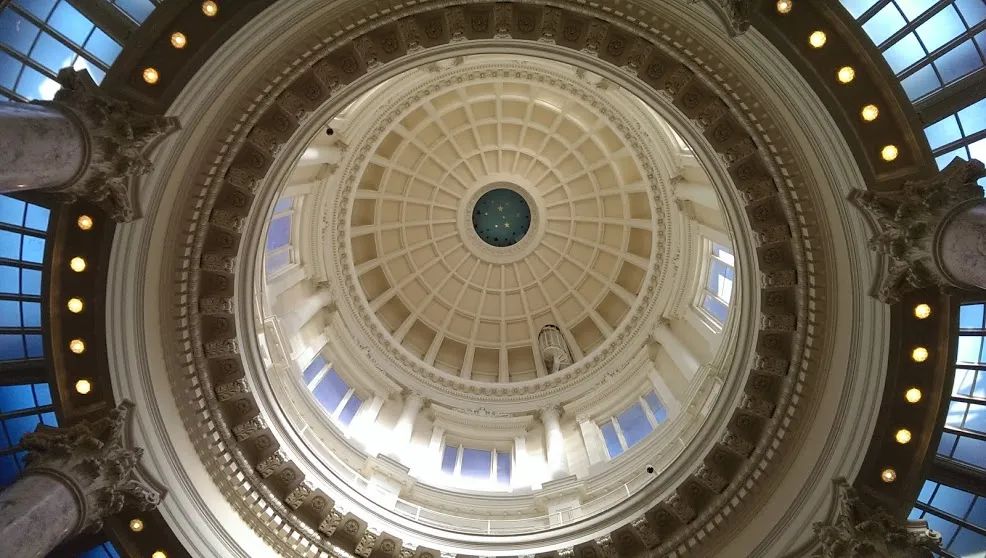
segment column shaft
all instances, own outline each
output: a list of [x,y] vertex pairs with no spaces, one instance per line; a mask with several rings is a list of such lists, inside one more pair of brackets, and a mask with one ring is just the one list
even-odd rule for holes
[[424,405],[423,399],[418,395],[414,393],[409,393],[405,398],[402,412],[394,429],[394,437],[395,445],[405,446],[411,441],[414,425],[417,419],[418,414]]
[[75,531],[80,518],[79,505],[72,491],[65,483],[46,475],[28,474],[0,493],[0,537],[5,555],[27,558],[44,557]]
[[85,135],[76,122],[55,108],[24,103],[0,102],[0,192],[53,188],[64,186],[81,173],[86,160],[87,149]]
[[561,431],[559,420],[560,417],[558,409],[552,407],[542,411],[541,416],[542,423],[545,431],[546,453],[546,457],[549,473],[553,479],[562,475],[565,464],[564,447],[564,437]]
[[943,272],[955,284],[986,290],[986,199],[977,199],[960,205],[947,216],[942,225],[937,246],[936,260],[940,262]]
[[587,417],[580,417],[579,421],[579,425],[586,450],[589,459],[590,465],[607,461],[608,455],[604,446],[604,441],[600,429],[592,420]]
[[665,349],[673,361],[687,380],[691,380],[699,368],[700,364],[698,360],[690,350],[682,343],[671,329],[669,325],[661,324],[654,330],[654,337]]

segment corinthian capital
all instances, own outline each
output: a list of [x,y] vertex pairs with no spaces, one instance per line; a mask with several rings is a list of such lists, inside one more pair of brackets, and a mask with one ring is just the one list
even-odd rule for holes
[[860,557],[885,558],[930,558],[933,550],[939,549],[941,542],[941,534],[929,529],[925,521],[899,521],[884,510],[866,505],[846,481],[840,478],[835,480],[836,498],[835,516],[831,521],[815,523],[813,528],[820,543],[812,558],[851,558]]
[[148,115],[134,110],[129,103],[110,97],[96,85],[86,70],[78,71],[71,68],[62,68],[56,79],[62,87],[51,101],[34,101],[35,104],[45,105],[58,110],[76,122],[86,138],[86,160],[77,176],[57,191],[71,199],[81,198],[101,204],[113,219],[122,222],[131,221],[135,215],[131,185],[136,179],[150,171],[151,165],[145,154],[150,145],[179,128],[177,119],[158,115]]
[[133,405],[126,400],[104,418],[91,422],[82,422],[69,427],[57,428],[41,425],[35,432],[24,435],[21,446],[27,451],[25,475],[47,475],[65,483],[75,495],[80,511],[76,532],[86,529],[99,530],[104,519],[121,511],[125,506],[142,511],[154,509],[161,500],[161,493],[145,485],[136,477],[136,467],[143,453],[143,449],[127,446],[124,433]]
[[986,173],[983,163],[975,160],[969,161],[957,158],[931,179],[907,182],[900,190],[888,192],[854,190],[850,197],[874,222],[878,230],[869,243],[871,249],[888,257],[889,265],[877,298],[892,304],[908,291],[933,286],[955,286],[941,267],[936,252],[936,240],[942,227],[947,224],[953,209],[968,201],[982,198],[983,190],[975,182]]

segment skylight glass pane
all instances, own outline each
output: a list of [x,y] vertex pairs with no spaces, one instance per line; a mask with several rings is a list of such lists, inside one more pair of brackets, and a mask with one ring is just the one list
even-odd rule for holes
[[14,3],[20,7],[25,8],[27,12],[35,16],[42,21],[47,19],[58,0],[15,0]]
[[349,387],[338,375],[334,370],[330,370],[313,390],[313,395],[327,412],[333,413],[349,389]]
[[842,0],[842,3],[854,18],[858,18],[876,3],[879,0]]
[[906,23],[905,19],[894,4],[889,3],[863,25],[863,29],[875,44],[879,45],[892,35],[901,29]]
[[0,43],[7,45],[14,50],[23,54],[27,54],[30,50],[34,42],[40,31],[38,27],[32,23],[25,17],[13,10],[9,9],[0,10]]
[[446,446],[443,453],[442,464],[442,471],[448,474],[453,474],[458,454],[458,447]]
[[983,320],[986,319],[986,304],[967,304],[960,307],[960,329],[983,329],[986,325]]
[[709,312],[720,324],[725,323],[728,316],[728,307],[716,298],[710,295],[705,295],[703,302],[703,308]]
[[900,9],[908,20],[913,20],[922,14],[938,2],[936,0],[895,0]]
[[909,33],[895,43],[884,52],[884,56],[894,72],[898,73],[914,64],[923,58],[927,54],[914,33]]
[[630,407],[619,415],[617,419],[628,447],[631,447],[644,438],[652,431],[652,427],[643,410],[638,403]]
[[917,32],[928,51],[933,51],[941,47],[951,40],[965,32],[966,28],[956,10],[951,7],[947,7],[936,14],[917,28]]
[[932,149],[934,150],[953,142],[957,141],[963,137],[958,118],[954,114],[940,121],[925,128],[925,133]]
[[16,226],[22,226],[24,219],[26,207],[26,203],[6,196],[0,196],[0,223],[3,223]]
[[47,23],[54,29],[62,35],[79,46],[83,45],[93,30],[94,26],[91,21],[67,2],[63,0],[55,9],[51,15]]
[[468,448],[463,448],[462,461],[460,472],[461,477],[479,479],[489,479],[491,470],[491,451]]
[[609,420],[600,426],[606,445],[608,453],[611,458],[615,458],[623,452],[618,436],[613,425]]

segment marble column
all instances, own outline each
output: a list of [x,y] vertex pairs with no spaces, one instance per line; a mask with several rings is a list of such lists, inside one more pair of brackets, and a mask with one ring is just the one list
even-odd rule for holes
[[0,540],[7,555],[28,558],[45,556],[66,539],[86,529],[99,530],[104,519],[119,512],[125,507],[142,511],[153,509],[160,501],[160,494],[139,481],[136,474],[136,467],[143,450],[127,445],[123,435],[133,405],[126,401],[102,419],[62,428],[39,426],[38,430],[23,437],[21,446],[27,451],[26,468],[22,477],[0,493]]
[[126,102],[110,97],[98,87],[86,71],[63,68],[56,79],[62,87],[51,101],[36,101],[30,104],[15,102],[0,103],[0,192],[39,190],[54,193],[69,201],[82,198],[102,205],[114,220],[129,221],[136,216],[132,183],[152,167],[145,154],[151,145],[177,128],[177,119],[144,114],[135,110]]
[[548,470],[551,478],[557,478],[564,475],[565,459],[564,437],[560,425],[560,410],[556,407],[552,406],[541,410],[541,420],[545,433],[545,451]]
[[580,429],[587,454],[591,466],[608,460],[608,454],[605,446],[605,442],[601,431],[597,424],[587,415],[579,415],[577,419]]
[[937,259],[945,276],[951,283],[969,288],[986,289],[986,200],[974,199],[956,206],[943,221],[936,246]]
[[408,392],[404,399],[404,405],[393,431],[394,437],[395,449],[399,448],[402,449],[408,445],[412,439],[413,429],[419,413],[426,402],[419,395],[413,392]]
[[670,323],[665,320],[660,323],[655,329],[653,335],[654,339],[660,343],[665,349],[670,357],[687,381],[691,380],[699,368],[700,364],[698,360],[688,347],[682,343],[675,333],[671,330]]
[[986,286],[986,208],[983,199],[983,190],[976,182],[986,174],[983,163],[977,160],[967,161],[956,158],[947,166],[930,179],[907,182],[901,189],[893,191],[854,191],[850,197],[871,219],[877,231],[870,241],[870,248],[887,257],[888,267],[877,297],[888,303],[895,302],[909,291],[933,286],[983,290]]
[[56,108],[31,104],[10,102],[0,104],[0,192],[6,192],[61,187],[82,173],[87,157],[86,138],[79,122]]

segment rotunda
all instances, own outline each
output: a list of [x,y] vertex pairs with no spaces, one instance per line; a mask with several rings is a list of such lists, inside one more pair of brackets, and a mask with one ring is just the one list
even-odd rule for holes
[[764,0],[436,1],[342,0],[14,0],[0,4],[0,541],[15,556],[392,558],[720,556],[793,557],[980,557],[985,549],[986,445],[983,176],[986,3],[981,0]]

